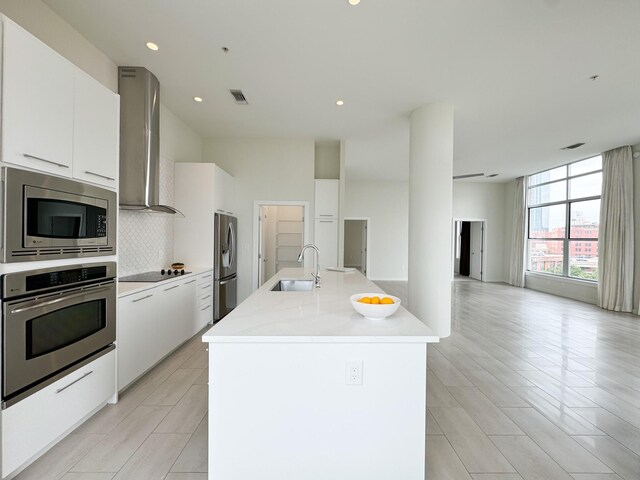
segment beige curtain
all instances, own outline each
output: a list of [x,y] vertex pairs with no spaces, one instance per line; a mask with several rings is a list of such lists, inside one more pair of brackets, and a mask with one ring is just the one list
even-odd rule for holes
[[518,287],[524,287],[524,270],[526,223],[526,184],[524,176],[516,179],[516,190],[513,214],[513,223],[514,227],[511,240],[511,246],[508,283]]
[[634,235],[633,190],[633,174],[632,151],[629,145],[605,152],[603,156],[603,177],[599,233],[599,253],[598,266],[599,270],[598,293],[599,306],[607,310],[631,312],[633,304]]

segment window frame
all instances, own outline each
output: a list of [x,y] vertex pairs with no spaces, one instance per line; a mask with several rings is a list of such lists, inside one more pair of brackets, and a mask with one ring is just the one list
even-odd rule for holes
[[[599,237],[571,237],[571,208],[574,203],[596,200],[601,200],[601,194],[570,199],[570,180],[603,172],[601,155],[595,155],[534,173],[527,176],[526,189],[526,220],[527,224],[526,247],[527,245],[525,271],[530,273],[597,283],[599,281],[571,276],[570,272],[571,242],[599,242]],[[565,231],[564,238],[556,237],[548,237],[550,241],[561,241],[563,245],[563,256],[562,275],[530,269],[531,259],[529,243],[533,241],[540,241],[544,239],[531,237],[531,210],[537,208],[548,207],[565,205]],[[529,193],[531,189],[565,181],[565,200],[531,204],[529,202]],[[570,165],[591,159],[601,157],[600,169],[574,175],[570,175]],[[567,176],[531,185],[531,178],[537,175],[560,168],[564,167]]]

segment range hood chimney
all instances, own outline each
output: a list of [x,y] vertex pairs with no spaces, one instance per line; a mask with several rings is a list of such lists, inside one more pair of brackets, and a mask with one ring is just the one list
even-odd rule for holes
[[119,67],[120,121],[120,148],[119,203],[121,209],[174,214],[179,212],[175,208],[159,204],[159,82],[153,74],[143,67]]

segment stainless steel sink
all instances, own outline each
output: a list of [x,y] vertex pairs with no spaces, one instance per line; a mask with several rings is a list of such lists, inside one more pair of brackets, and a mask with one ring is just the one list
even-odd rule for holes
[[314,280],[286,280],[284,279],[277,282],[271,289],[271,291],[312,291],[314,284]]

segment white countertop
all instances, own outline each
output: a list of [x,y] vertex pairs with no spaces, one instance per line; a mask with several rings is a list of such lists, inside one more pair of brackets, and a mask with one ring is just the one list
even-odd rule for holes
[[181,279],[196,276],[201,273],[212,270],[212,267],[194,267],[188,269],[190,273],[182,275],[171,277],[166,280],[163,280],[159,282],[126,282],[118,281],[118,297],[121,297],[133,294],[152,288],[156,287],[161,284],[165,285]]
[[289,268],[281,270],[235,309],[203,335],[203,341],[211,343],[297,342],[306,343],[340,342],[395,343],[434,343],[440,341],[432,330],[401,306],[395,314],[382,320],[366,319],[355,311],[350,302],[350,296],[357,293],[384,293],[381,289],[358,272],[345,273],[322,270],[322,287],[306,292],[271,292],[271,288],[279,279],[311,279],[310,270]]

